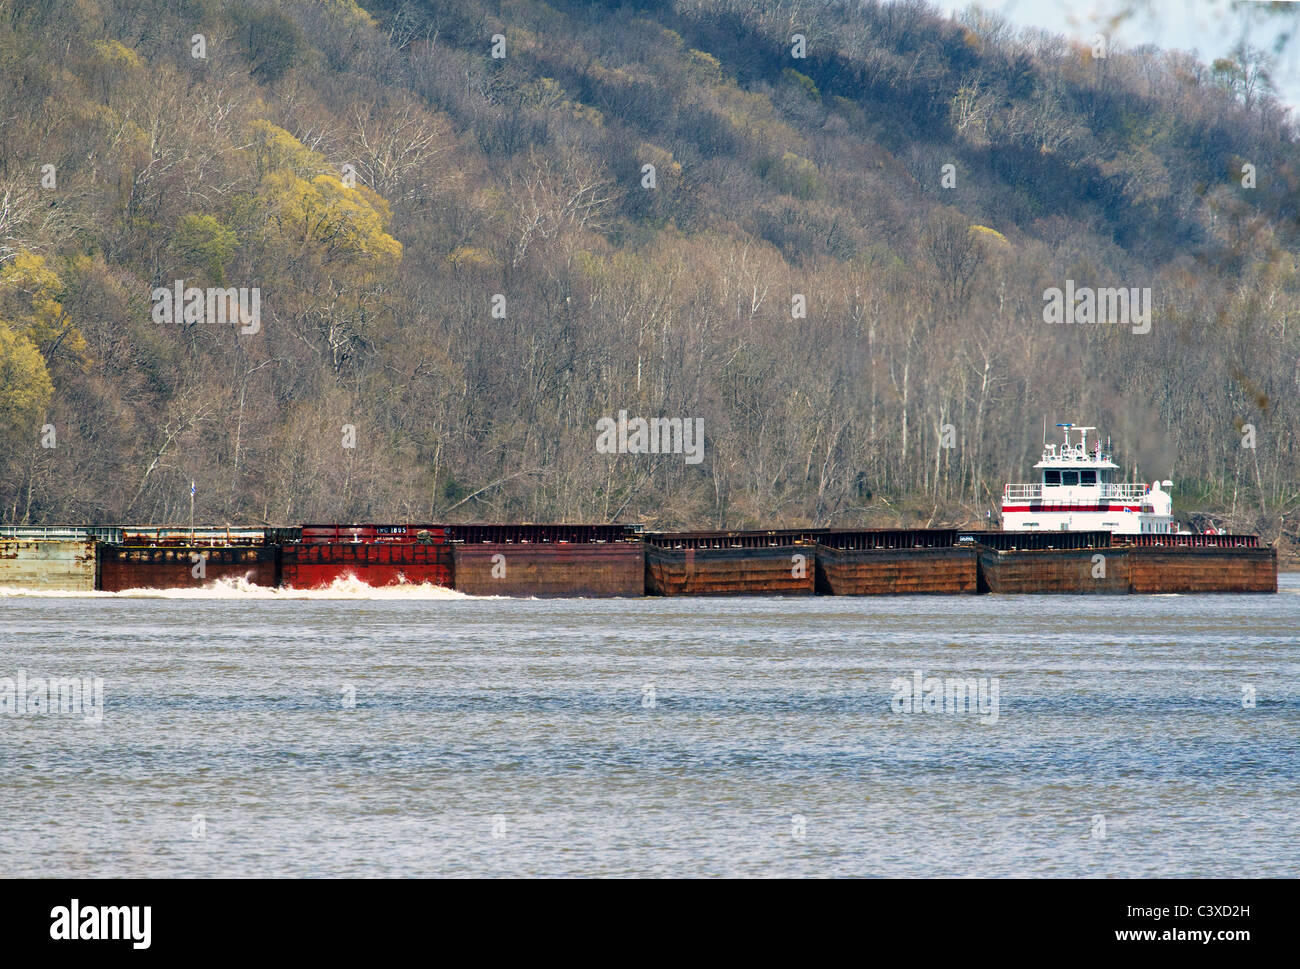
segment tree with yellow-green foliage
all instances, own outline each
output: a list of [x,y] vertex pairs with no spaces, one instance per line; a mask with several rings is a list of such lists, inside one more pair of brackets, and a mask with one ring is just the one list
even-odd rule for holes
[[330,171],[324,157],[302,145],[292,134],[262,119],[252,123],[254,161],[261,176],[258,195],[265,208],[264,232],[268,243],[289,253],[302,254],[304,250],[317,250],[323,263],[337,259],[354,261],[370,269],[391,267],[401,260],[402,245],[386,231],[392,217],[388,201],[364,185],[350,187]]
[[53,395],[53,386],[42,355],[32,340],[0,322],[0,446],[8,450],[21,444],[44,415]]
[[0,271],[0,323],[31,343],[46,361],[62,356],[81,364],[85,362],[86,341],[61,304],[60,297],[64,287],[62,278],[48,266],[44,257],[24,250]]
[[238,235],[211,215],[188,214],[181,219],[174,245],[192,268],[205,270],[213,282],[219,283],[224,282],[225,266],[238,245]]

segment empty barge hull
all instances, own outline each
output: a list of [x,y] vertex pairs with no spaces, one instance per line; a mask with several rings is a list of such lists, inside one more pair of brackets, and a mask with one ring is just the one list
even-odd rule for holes
[[96,542],[90,539],[26,540],[0,539],[0,587],[81,592],[94,590],[96,571]]
[[978,592],[978,551],[972,547],[877,549],[841,549],[819,544],[816,550],[817,590],[821,594],[846,595],[972,594]]
[[484,543],[454,545],[454,581],[456,589],[467,594],[527,597],[641,597],[645,591],[645,548],[637,542],[595,543]]
[[1127,594],[1130,590],[1129,561],[1126,549],[1104,548],[1079,549],[1001,550],[981,548],[979,555],[979,574],[980,590],[1000,594]]
[[351,578],[373,587],[407,584],[428,584],[451,587],[453,582],[453,557],[450,545],[426,543],[398,543],[397,542],[351,543],[317,542],[309,544],[287,544],[280,547],[280,584],[286,588],[303,589],[324,589],[337,581]]
[[99,545],[99,588],[104,591],[121,591],[133,589],[203,588],[219,580],[244,581],[258,586],[273,587],[278,584],[276,547],[264,545],[234,546],[196,546],[184,545],[139,547],[119,545]]
[[1199,593],[1277,593],[1277,572],[1276,549],[1271,547],[1240,548],[1180,547],[1135,547],[1128,550],[1131,592],[1142,594]]
[[646,544],[645,592],[651,595],[806,595],[814,593],[816,547],[812,545],[784,545],[757,547],[713,547],[675,548]]

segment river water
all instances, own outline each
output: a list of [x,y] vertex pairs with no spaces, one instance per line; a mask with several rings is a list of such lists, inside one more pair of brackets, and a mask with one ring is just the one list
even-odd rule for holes
[[[0,595],[0,852],[13,876],[791,876],[1294,876],[1300,873],[1300,577],[1284,575],[1278,596],[1044,597],[566,600],[471,599],[443,590],[370,591],[354,585],[311,596],[232,588],[166,595]],[[18,672],[27,678],[102,677],[102,717],[95,710],[19,709]],[[918,676],[924,694],[945,678],[973,679],[981,707],[901,708]]]

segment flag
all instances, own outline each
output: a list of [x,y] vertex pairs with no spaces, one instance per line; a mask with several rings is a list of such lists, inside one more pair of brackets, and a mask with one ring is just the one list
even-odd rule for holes
[[195,494],[195,484],[194,480],[192,480],[191,485],[191,496],[193,497]]

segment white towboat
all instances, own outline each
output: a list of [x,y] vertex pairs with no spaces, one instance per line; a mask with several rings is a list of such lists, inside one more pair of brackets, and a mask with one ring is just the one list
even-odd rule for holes
[[[1096,427],[1058,424],[1065,431],[1062,445],[1045,444],[1041,460],[1033,466],[1041,473],[1039,482],[1005,485],[1002,503],[1002,527],[1004,531],[1108,531],[1119,534],[1175,534],[1178,530],[1172,515],[1172,498],[1164,488],[1171,487],[1172,481],[1156,481],[1151,484],[1118,482],[1114,480],[1120,470],[1097,440],[1089,453],[1087,435]],[[1071,442],[1074,431],[1080,435],[1078,444]]]

